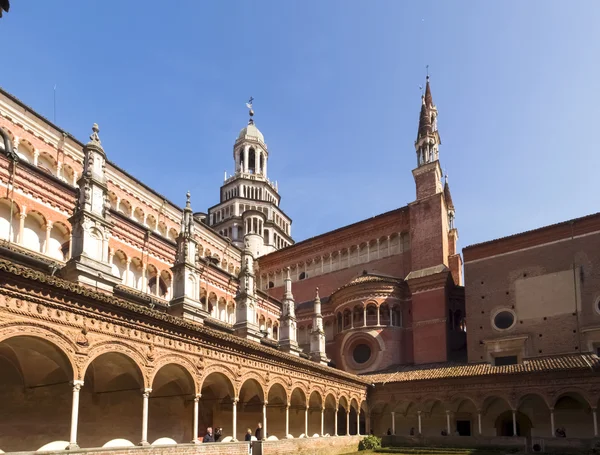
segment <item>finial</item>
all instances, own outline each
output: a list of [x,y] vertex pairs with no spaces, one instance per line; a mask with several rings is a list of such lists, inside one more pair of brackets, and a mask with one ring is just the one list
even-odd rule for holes
[[246,104],[246,106],[249,110],[249,114],[250,118],[248,124],[250,125],[254,124],[253,118],[254,114],[253,107],[253,97],[250,97],[249,101]]
[[190,191],[187,191],[186,196],[186,208],[190,208],[191,206],[191,201],[190,203],[191,196]]
[[426,65],[426,79],[429,80],[429,65]]
[[101,142],[98,134],[99,132],[99,128],[97,123],[94,123],[92,127],[92,131],[93,131],[90,137],[91,142],[95,143],[99,145],[101,144]]
[[316,292],[315,300],[319,299],[319,288],[317,287],[315,288]]
[[285,268],[286,274],[286,279],[291,279],[290,272],[290,268],[289,266]]
[[445,181],[445,185],[448,185],[448,176],[446,173],[444,177]]

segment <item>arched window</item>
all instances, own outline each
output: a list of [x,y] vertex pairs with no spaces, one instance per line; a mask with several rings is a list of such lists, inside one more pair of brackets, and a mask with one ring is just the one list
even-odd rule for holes
[[308,276],[306,272],[301,272],[299,276],[299,280],[303,280],[307,278],[308,278]]

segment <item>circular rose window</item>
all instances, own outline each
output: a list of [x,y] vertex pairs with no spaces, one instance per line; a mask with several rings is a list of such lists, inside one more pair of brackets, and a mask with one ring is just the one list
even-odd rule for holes
[[353,358],[356,363],[360,364],[364,364],[370,359],[371,355],[371,347],[366,344],[358,344],[353,351]]
[[515,316],[512,312],[504,310],[497,313],[495,316],[493,321],[496,328],[501,330],[505,330],[509,328],[514,324],[515,320]]

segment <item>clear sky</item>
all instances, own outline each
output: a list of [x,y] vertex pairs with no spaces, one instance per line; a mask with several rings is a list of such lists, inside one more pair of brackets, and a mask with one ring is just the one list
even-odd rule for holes
[[599,211],[598,175],[600,154],[596,136],[600,99],[600,2],[594,1],[364,1],[345,0],[307,1],[185,1],[13,0],[11,11],[0,20],[2,51],[0,85],[46,117],[53,119],[53,86],[57,85],[57,124],[85,142],[93,122],[100,123],[102,141],[110,159],[180,206],[189,188],[195,211],[203,211],[217,202],[224,171],[233,172],[232,144],[247,120],[246,99],[255,97],[256,122],[269,145],[269,178],[278,181],[284,210],[293,218],[292,233],[297,241],[404,205],[415,199],[412,171],[416,164],[414,145],[426,64],[430,67],[433,98],[439,110],[442,167],[447,171],[457,213],[460,244],[464,246]]

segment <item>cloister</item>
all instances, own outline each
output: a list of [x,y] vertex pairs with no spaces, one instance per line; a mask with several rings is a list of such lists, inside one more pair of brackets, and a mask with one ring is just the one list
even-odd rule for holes
[[355,397],[340,396],[274,381],[267,387],[259,374],[249,375],[239,386],[229,369],[216,367],[200,379],[192,365],[178,358],[160,360],[151,373],[132,353],[122,349],[112,351],[109,346],[91,351],[80,376],[75,375],[71,361],[61,347],[38,335],[17,335],[0,341],[0,381],[3,385],[0,394],[3,405],[0,411],[0,448],[5,451],[35,450],[52,441],[64,441],[84,447],[101,447],[111,440],[122,439],[138,444],[148,444],[160,438],[168,438],[180,443],[189,443],[201,436],[207,426],[223,427],[223,436],[242,440],[248,427],[253,431],[261,421],[267,435],[281,439],[291,435],[295,437],[357,434],[357,428],[365,431],[364,403],[359,403]]

